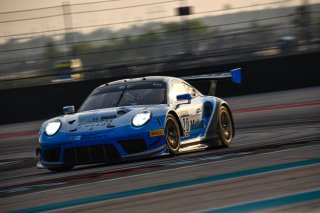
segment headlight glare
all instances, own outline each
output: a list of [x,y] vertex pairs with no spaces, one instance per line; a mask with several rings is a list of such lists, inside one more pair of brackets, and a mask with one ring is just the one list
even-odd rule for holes
[[133,117],[132,122],[133,126],[134,126],[138,127],[143,125],[147,123],[151,118],[151,112],[147,110],[143,110],[145,111],[142,111],[137,114]]
[[57,133],[61,126],[61,121],[57,120],[58,121],[53,121],[48,124],[45,129],[45,133],[49,136],[51,136]]

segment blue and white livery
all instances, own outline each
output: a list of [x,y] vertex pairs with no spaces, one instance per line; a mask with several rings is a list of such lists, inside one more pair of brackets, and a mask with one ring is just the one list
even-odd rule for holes
[[[63,107],[65,115],[53,118],[43,123],[40,129],[39,138],[39,147],[36,152],[40,157],[40,165],[52,171],[61,171],[68,170],[77,165],[106,162],[115,162],[132,159],[180,153],[191,149],[206,148],[218,145],[229,146],[235,133],[234,124],[231,111],[227,103],[223,100],[214,96],[216,80],[230,78],[237,83],[241,83],[241,72],[239,68],[229,72],[204,75],[189,76],[182,78],[154,76],[139,78],[119,80],[102,85],[95,89],[84,102],[76,113],[73,106]],[[211,83],[208,96],[202,94],[186,81],[210,81]]]

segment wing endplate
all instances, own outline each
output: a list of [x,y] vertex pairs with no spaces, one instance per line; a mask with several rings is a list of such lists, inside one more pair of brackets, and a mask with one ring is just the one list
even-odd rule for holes
[[231,78],[234,83],[241,84],[242,82],[242,77],[241,68],[238,68],[234,69],[230,71],[231,75]]

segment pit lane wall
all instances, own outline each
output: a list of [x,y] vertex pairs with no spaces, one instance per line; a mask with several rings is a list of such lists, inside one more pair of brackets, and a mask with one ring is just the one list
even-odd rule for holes
[[[243,84],[239,85],[232,84],[229,80],[218,83],[217,92],[217,96],[223,97],[249,94],[272,91],[290,89],[320,85],[320,52],[306,54],[257,60],[230,64],[226,63],[208,67],[201,67],[189,69],[179,69],[161,73],[156,73],[153,75],[179,76],[229,70],[238,67],[243,68]],[[75,105],[77,110],[81,104],[94,88],[104,83],[117,79],[111,78],[99,79],[39,86],[2,90],[0,91],[1,103],[1,115],[0,124],[14,123],[21,122],[45,119],[62,114],[62,106]],[[208,85],[202,84],[199,89],[204,92],[208,89]]]

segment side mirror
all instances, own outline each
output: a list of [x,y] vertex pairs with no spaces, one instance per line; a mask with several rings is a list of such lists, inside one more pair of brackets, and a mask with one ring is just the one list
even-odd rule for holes
[[76,113],[75,112],[75,107],[73,106],[66,106],[64,107],[63,108],[63,112],[65,115],[70,114]]
[[177,100],[177,101],[188,100],[188,102],[192,99],[191,95],[187,93],[185,94],[178,95],[176,96]]

